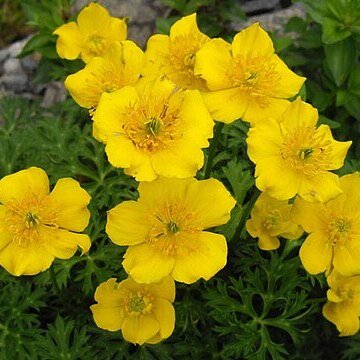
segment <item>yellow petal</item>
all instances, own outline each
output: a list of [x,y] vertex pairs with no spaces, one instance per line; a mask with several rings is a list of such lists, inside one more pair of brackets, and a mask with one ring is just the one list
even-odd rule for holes
[[150,291],[152,295],[158,298],[162,298],[167,300],[171,302],[171,303],[174,302],[175,296],[175,284],[173,279],[171,276],[167,276],[162,279],[159,283],[152,283],[148,285]]
[[318,203],[311,203],[306,201],[299,197],[297,197],[292,208],[291,213],[291,217],[294,222],[302,226],[305,231],[309,233],[314,232],[320,229],[325,225],[326,226],[327,219],[327,215],[325,205]]
[[141,345],[143,344],[153,337],[159,332],[160,328],[159,322],[151,315],[145,315],[141,316],[128,316],[124,319],[122,327],[122,333],[125,340],[132,343]]
[[333,170],[341,168],[344,164],[344,161],[348,150],[352,143],[352,141],[341,142],[334,140],[329,125],[320,125],[317,131],[320,138],[328,139],[332,144],[331,153],[331,157],[329,160],[329,166],[326,168],[329,170]]
[[188,284],[193,283],[201,278],[208,280],[226,265],[227,259],[227,244],[223,235],[203,231],[192,234],[188,236],[189,248],[191,248],[191,252],[179,253],[176,256],[176,262],[171,274],[175,281],[183,282]]
[[127,27],[126,20],[124,19],[120,19],[115,17],[111,17],[109,21],[109,28],[108,32],[109,38],[113,41],[124,41],[127,37]]
[[245,112],[242,117],[242,121],[250,122],[252,126],[256,125],[260,122],[268,122],[270,117],[276,119],[281,117],[281,116],[288,107],[290,103],[288,100],[278,99],[277,98],[265,97],[262,101],[261,97],[259,102],[256,95],[253,99],[250,95],[249,97],[248,105]]
[[247,152],[250,159],[256,164],[259,160],[267,158],[272,156],[276,156],[280,154],[280,148],[283,141],[283,137],[278,123],[275,119],[269,118],[265,121],[261,122],[250,128],[246,141],[247,143]]
[[333,250],[330,242],[329,242],[327,234],[319,231],[310,234],[302,245],[300,249],[299,255],[303,265],[306,270],[311,274],[318,274],[325,271],[330,267],[332,259]]
[[173,332],[175,325],[175,312],[174,308],[171,303],[167,300],[159,298],[155,298],[153,302],[154,307],[152,311],[153,314],[160,326],[160,335],[162,339],[168,338]]
[[85,36],[97,31],[101,31],[105,28],[107,28],[109,24],[110,18],[109,12],[103,7],[99,4],[95,3],[91,3],[83,9],[79,14],[77,18],[77,22],[80,32]]
[[272,60],[276,65],[275,70],[279,76],[279,82],[274,92],[273,96],[277,98],[289,98],[295,96],[299,91],[306,79],[307,78],[299,76],[289,69],[285,63],[275,54],[272,56]]
[[[200,216],[201,222],[205,229],[224,224],[228,222],[230,218],[230,214],[236,203],[236,202],[229,192],[221,182],[213,178],[205,180],[190,183],[186,195],[187,200],[186,203],[193,208],[197,210]],[[210,193],[212,197],[208,197]]]
[[300,125],[305,125],[311,128],[315,127],[318,119],[318,113],[317,109],[306,103],[302,101],[299,96],[296,100],[289,105],[284,113],[283,113],[281,121],[281,126],[291,133],[292,132],[297,131]]
[[71,232],[66,230],[58,229],[46,226],[41,226],[38,231],[41,237],[44,241],[42,246],[53,256],[62,259],[67,259],[73,256],[77,250],[78,246],[82,249],[82,254],[87,253],[91,246],[91,242],[89,236],[86,234],[80,234]]
[[117,331],[121,329],[123,323],[124,317],[123,312],[121,308],[112,307],[108,308],[108,307],[101,304],[95,304],[90,306],[94,318],[95,324],[96,322],[97,327],[110,331]]
[[113,136],[109,138],[105,149],[108,159],[112,166],[124,168],[126,174],[133,176],[138,181],[151,181],[155,179],[157,175],[154,170],[149,155],[141,150],[136,149],[131,140],[121,136]]
[[241,55],[245,56],[249,55],[256,56],[266,56],[270,55],[274,53],[274,49],[272,41],[267,32],[262,29],[259,23],[255,23],[235,35],[232,44],[232,52],[234,56]]
[[103,142],[107,142],[107,138],[117,133],[122,132],[121,122],[120,120],[123,116],[124,109],[135,104],[138,100],[138,95],[135,88],[127,86],[112,93],[103,93],[101,96],[95,113],[93,119],[98,131],[98,135]]
[[246,110],[248,105],[248,97],[243,95],[236,87],[229,89],[214,91],[203,93],[204,98],[212,117],[216,120],[226,123],[230,123],[242,117]]
[[298,192],[302,178],[291,168],[281,159],[280,155],[276,156],[273,156],[257,162],[255,172],[256,180],[255,180],[257,188],[274,198],[280,200],[287,200],[293,198]]
[[334,252],[333,263],[335,270],[344,276],[354,276],[360,274],[360,265],[359,261],[360,251],[360,235],[356,236],[352,236],[351,240],[345,239],[344,244],[336,244],[334,247]]
[[158,74],[163,72],[162,69],[163,66],[167,66],[169,61],[170,56],[170,52],[169,48],[170,44],[170,37],[166,35],[157,34],[152,36],[151,36],[147,42],[147,46],[145,54],[146,67],[143,70],[143,75],[146,76]]
[[179,20],[175,22],[172,26],[170,30],[170,37],[173,41],[175,37],[179,36],[183,36],[190,35],[195,36],[199,34],[201,34],[198,28],[196,20],[196,13],[193,13],[193,14],[183,17]]
[[195,75],[199,76],[206,80],[207,87],[212,91],[229,88],[233,86],[233,81],[229,78],[228,73],[231,68],[231,64],[230,45],[222,39],[212,39],[201,48],[196,54],[194,70]]
[[318,174],[311,177],[309,176],[304,179],[301,184],[298,193],[301,197],[307,201],[312,202],[324,202],[324,203],[337,197],[342,193],[342,191],[339,185],[339,176],[330,172],[323,172]]
[[83,44],[83,38],[76,23],[74,22],[70,22],[63,25],[56,29],[52,34],[59,35],[56,44],[56,49],[59,56],[66,59],[73,60],[79,57]]
[[278,237],[273,236],[269,236],[265,234],[261,234],[258,238],[258,247],[263,250],[269,251],[270,250],[274,250],[280,247],[280,242],[278,238]]
[[39,199],[43,198],[49,194],[49,182],[48,177],[45,171],[39,168],[35,167],[30,167],[30,168],[16,172],[16,173],[8,175],[4,177],[0,180],[0,203],[5,204],[9,201],[14,200],[19,200],[27,198],[32,195],[37,197]]
[[148,212],[149,210],[139,202],[131,201],[125,201],[108,211],[107,217],[106,232],[110,238],[115,244],[123,246],[136,245],[146,241],[149,230],[149,226],[147,223]]
[[335,303],[327,302],[323,308],[323,315],[326,319],[335,324],[337,328],[340,333],[340,336],[350,336],[356,334],[359,330],[359,314],[355,313],[351,308],[343,303]]
[[9,244],[13,239],[13,235],[8,229],[8,227],[5,221],[5,217],[7,212],[6,208],[2,205],[0,205],[0,250]]
[[90,212],[87,207],[90,201],[91,197],[80,185],[76,180],[69,178],[59,179],[49,196],[49,198],[57,211],[57,218],[56,222],[59,227],[76,232],[81,232],[87,227],[90,217]]
[[8,272],[15,276],[26,275],[35,275],[48,269],[51,265],[55,257],[49,253],[43,246],[36,241],[29,241],[28,246],[24,247],[18,245],[14,242],[10,242],[7,246],[0,250],[0,265],[4,267]]
[[173,257],[162,254],[160,250],[147,244],[139,244],[141,245],[130,246],[125,253],[122,264],[126,272],[138,283],[147,283],[147,284],[159,281],[170,274],[174,266],[175,260]]

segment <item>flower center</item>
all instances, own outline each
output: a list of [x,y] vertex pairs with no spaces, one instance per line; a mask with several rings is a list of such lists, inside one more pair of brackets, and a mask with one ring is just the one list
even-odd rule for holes
[[189,239],[188,235],[196,232],[200,232],[203,228],[199,220],[199,217],[195,211],[187,208],[179,203],[174,202],[160,207],[148,218],[151,223],[151,228],[148,235],[148,243],[155,247],[165,255],[169,256],[173,256],[181,254],[188,254],[193,251],[193,247]]
[[126,308],[130,316],[137,316],[151,312],[151,311],[153,307],[151,300],[152,300],[151,296],[146,296],[142,294],[139,292],[135,293],[137,294],[131,294],[129,298],[127,299]]
[[7,210],[5,217],[5,224],[7,225],[8,229],[13,235],[13,242],[22,247],[26,247],[31,243],[35,241],[41,242],[38,230],[39,225],[56,226],[56,222],[57,218],[56,209],[50,207],[46,198],[39,199],[35,196],[30,196],[29,198],[18,201],[18,200],[9,201],[4,205]]
[[87,49],[88,53],[94,56],[99,55],[101,55],[104,51],[106,47],[107,43],[105,38],[96,34],[94,34],[89,37],[86,46],[87,44]]
[[145,99],[138,104],[127,108],[124,112],[121,121],[122,121],[123,135],[130,139],[135,147],[149,153],[155,152],[159,150],[165,149],[174,141],[182,137],[181,123],[181,119],[178,115],[179,109],[169,105],[168,101],[164,99],[162,100],[151,98]]
[[337,290],[338,297],[339,296],[343,301],[351,301],[355,299],[356,293],[349,285],[345,285],[341,287]]
[[279,220],[280,215],[278,211],[274,211],[262,221],[262,225],[266,230],[270,231],[274,229],[277,225]]
[[329,237],[334,247],[337,244],[342,244],[348,239],[351,234],[351,223],[348,219],[342,218],[335,218],[335,220],[330,223],[328,229]]
[[299,172],[311,176],[328,169],[330,160],[330,156],[332,149],[331,141],[325,139],[324,135],[319,134],[318,130],[315,128],[307,126],[303,126],[296,129],[296,132],[285,134],[283,143],[280,150],[281,157],[288,162],[291,167],[295,168]]
[[261,56],[254,56],[256,57],[238,55],[232,59],[232,63],[229,71],[227,75],[232,82],[234,87],[238,87],[241,92],[249,95],[261,106],[267,106],[268,102],[267,97],[271,97],[275,95],[275,92],[280,80],[280,74],[275,69],[275,64],[269,61],[267,57]]
[[170,44],[170,58],[162,60],[164,65],[162,69],[166,75],[168,75],[171,80],[180,86],[187,89],[206,89],[206,81],[194,75],[194,69],[196,53],[209,39],[203,34],[191,34],[187,35],[181,35],[176,37]]

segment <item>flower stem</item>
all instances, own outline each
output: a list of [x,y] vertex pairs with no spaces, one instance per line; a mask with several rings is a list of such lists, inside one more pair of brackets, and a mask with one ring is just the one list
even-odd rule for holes
[[245,206],[243,208],[243,212],[239,222],[239,224],[236,231],[236,234],[241,234],[252,209],[255,203],[259,196],[260,196],[261,192],[259,189],[255,188],[254,192],[252,195],[252,196]]
[[50,267],[49,270],[50,277],[56,294],[60,297],[62,297],[62,294],[56,278],[56,275],[53,269],[53,267]]
[[206,164],[205,169],[204,179],[206,179],[210,178],[212,170],[213,161],[215,156],[217,145],[219,141],[222,129],[225,123],[219,122],[215,125],[214,131],[214,135],[209,147],[209,150]]

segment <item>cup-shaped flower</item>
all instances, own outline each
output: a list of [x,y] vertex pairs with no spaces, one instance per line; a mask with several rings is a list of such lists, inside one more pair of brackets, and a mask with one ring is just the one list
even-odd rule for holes
[[100,284],[97,288],[95,294],[95,300],[98,302],[90,307],[96,324],[100,328],[114,332],[121,330],[125,340],[135,344],[145,344],[143,343],[155,344],[167,338],[172,334],[175,324],[175,312],[172,304],[175,297],[175,285],[172,278],[168,276],[158,283],[146,284],[138,284],[130,277],[123,281],[117,283],[114,277]]
[[191,89],[206,90],[206,85],[205,80],[198,76],[194,76],[194,68],[196,53],[210,38],[208,37],[199,30],[196,21],[196,13],[182,18],[173,24],[170,30],[170,36],[159,34],[154,35],[150,37],[147,43],[147,48],[145,53],[146,59],[146,67],[143,74],[147,76],[162,74],[166,76],[180,87],[187,89]]
[[255,171],[256,185],[260,190],[266,192],[271,196],[280,200],[287,200],[298,194],[308,201],[316,201],[325,202],[338,196],[341,192],[339,185],[339,179],[337,175],[328,171],[338,169],[342,166],[351,141],[339,142],[333,139],[330,128],[326,125],[316,126],[318,114],[316,109],[297,98],[287,109],[279,119],[270,118],[257,124],[249,130],[247,140],[247,150],[249,158],[255,163],[256,167]]
[[177,179],[159,178],[151,182],[141,182],[138,189],[139,193],[138,201],[125,201],[109,211],[107,220],[106,231],[112,241],[119,245],[129,246],[124,256],[123,267],[130,276],[139,283],[149,283],[158,281],[168,275],[172,276],[174,280],[186,283],[192,283],[201,278],[207,280],[213,276],[226,265],[227,257],[227,245],[225,237],[220,234],[204,231],[205,229],[224,224],[229,220],[231,211],[235,204],[235,201],[219,180],[211,179],[199,181],[193,178],[189,179]]
[[136,87],[127,86],[110,94],[104,93],[101,97],[96,111],[93,117],[94,123],[94,131],[97,138],[106,143],[106,151],[109,162],[115,167],[125,168],[125,173],[133,176],[139,181],[152,181],[159,175],[170,177],[184,178],[194,176],[197,170],[202,167],[204,160],[204,155],[201,149],[208,146],[208,139],[212,137],[213,121],[198,90],[183,90],[167,79],[163,77],[150,81],[139,81]]
[[228,123],[240,118],[253,124],[269,116],[278,116],[285,110],[289,103],[287,99],[296,95],[305,80],[288,69],[284,62],[274,53],[274,48],[271,40],[267,33],[256,23],[238,33],[234,38],[231,46],[220,39],[213,39],[203,46],[196,55],[194,73],[206,80],[207,87],[210,91],[203,94],[214,119]]
[[291,215],[294,222],[302,226],[309,235],[301,246],[299,255],[303,265],[310,274],[317,274],[328,270],[333,266],[337,272],[344,276],[349,276],[360,275],[360,178],[359,173],[354,173],[340,178],[340,187],[342,194],[325,204],[317,203],[310,203],[299,198],[296,198]]
[[127,36],[127,25],[125,20],[111,17],[106,9],[99,4],[95,3],[91,3],[78,14],[77,22],[70,22],[62,25],[52,33],[59,36],[56,43],[56,48],[58,55],[62,58],[72,60],[76,59],[80,56],[82,60],[86,63],[92,58],[98,56],[102,56],[110,45],[113,42],[125,40]]
[[103,92],[110,93],[127,85],[134,85],[139,78],[144,65],[144,55],[142,51],[134,42],[127,40],[111,44],[105,53],[102,57],[95,57],[90,60],[83,69],[74,74],[68,76],[65,81],[65,86],[68,90],[75,101],[82,107],[94,110],[99,102],[100,97]]
[[262,193],[257,200],[251,212],[251,218],[246,223],[246,229],[251,236],[258,239],[258,245],[261,250],[272,250],[277,249],[280,245],[279,236],[291,240],[297,239],[302,235],[303,231],[300,226],[293,222],[290,217],[291,210],[293,205],[288,203],[288,201],[273,199],[265,193]]
[[327,293],[328,302],[323,306],[323,314],[326,319],[335,324],[341,336],[350,336],[356,334],[359,330],[360,302],[360,276],[346,277],[342,276],[335,271],[332,271],[330,275],[326,278],[330,287]]
[[49,268],[55,258],[67,259],[73,256],[79,246],[84,254],[88,251],[91,244],[88,235],[79,233],[88,225],[90,214],[87,206],[91,198],[86,191],[80,187],[78,182],[70,178],[63,178],[58,181],[50,194],[49,187],[49,181],[46,173],[40,168],[32,167],[7,176],[0,180],[0,265],[13,275],[35,275]]

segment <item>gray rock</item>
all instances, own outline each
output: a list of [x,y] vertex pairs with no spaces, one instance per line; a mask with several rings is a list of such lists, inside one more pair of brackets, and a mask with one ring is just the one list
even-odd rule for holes
[[9,57],[15,58],[21,51],[28,40],[28,38],[21,40],[14,43],[8,47]]
[[25,57],[21,59],[20,59],[23,69],[28,72],[31,73],[36,69],[39,61],[38,60],[34,54],[32,54],[30,55]]
[[15,74],[23,72],[21,65],[21,61],[19,59],[15,58],[9,58],[4,62],[3,69],[5,74]]
[[25,73],[19,74],[15,74],[11,73],[7,74],[5,73],[0,79],[0,84],[3,84],[7,90],[12,90],[17,93],[24,92],[27,88],[28,83],[28,79]]
[[1,49],[0,52],[0,63],[7,59],[9,57],[9,53],[8,48],[3,48],[5,49]]
[[246,1],[245,3],[241,4],[240,3],[242,10],[243,8],[244,12],[249,13],[261,11],[262,12],[272,10],[278,8],[280,8],[280,0],[253,0],[251,1]]
[[43,99],[40,105],[46,108],[52,107],[51,106],[55,103],[64,101],[66,98],[67,92],[63,83],[64,82],[57,81],[53,81],[55,82],[52,82],[47,85]]

